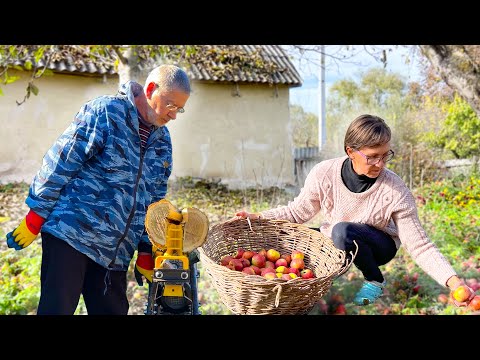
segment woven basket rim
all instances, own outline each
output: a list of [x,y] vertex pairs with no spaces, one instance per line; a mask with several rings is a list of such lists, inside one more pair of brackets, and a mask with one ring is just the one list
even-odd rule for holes
[[[292,223],[286,220],[270,219],[251,219],[235,218],[213,225],[210,230],[205,243],[198,249],[201,261],[208,275],[212,278],[214,286],[219,293],[222,301],[231,311],[238,314],[243,313],[254,314],[289,313],[293,311],[300,313],[306,313],[311,301],[318,300],[331,286],[333,280],[348,270],[352,262],[346,261],[345,252],[334,247],[333,242],[323,234],[302,224]],[[219,260],[223,256],[232,254],[224,253],[235,245],[242,244],[254,245],[258,247],[270,242],[289,250],[296,244],[300,244],[307,249],[305,253],[306,265],[315,266],[315,277],[308,279],[298,278],[283,280],[279,278],[267,279],[260,275],[248,275],[240,271],[234,271],[220,264]],[[253,300],[260,303],[265,297],[269,303],[274,296],[275,307],[266,310],[250,304],[252,296],[258,296]],[[289,307],[295,308],[294,299],[287,298],[287,294],[297,296],[302,296],[303,305],[292,311]],[[230,295],[231,287],[236,289],[235,295]],[[321,265],[327,263],[328,267],[322,268]],[[251,230],[253,239],[249,238]],[[312,299],[304,300],[311,295]],[[268,239],[261,238],[264,234]]]

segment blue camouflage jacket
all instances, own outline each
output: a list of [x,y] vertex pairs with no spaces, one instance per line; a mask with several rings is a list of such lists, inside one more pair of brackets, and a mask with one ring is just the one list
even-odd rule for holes
[[165,126],[154,129],[142,155],[139,131],[139,121],[131,87],[140,85],[127,81],[115,96],[104,95],[87,102],[79,111],[70,125],[45,154],[41,168],[32,181],[26,203],[34,212],[46,219],[41,232],[47,232],[65,241],[71,246],[107,269],[126,271],[140,240],[149,242],[145,227],[145,218],[148,205],[165,197],[168,179],[172,169],[172,148],[170,134]]

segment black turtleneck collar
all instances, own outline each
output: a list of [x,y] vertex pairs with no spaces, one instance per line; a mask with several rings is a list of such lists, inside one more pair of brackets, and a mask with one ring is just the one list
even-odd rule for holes
[[360,193],[365,191],[369,189],[375,182],[377,178],[371,178],[364,175],[359,175],[354,171],[352,162],[349,156],[344,162],[342,166],[341,172],[341,176],[344,183],[349,190],[355,193]]

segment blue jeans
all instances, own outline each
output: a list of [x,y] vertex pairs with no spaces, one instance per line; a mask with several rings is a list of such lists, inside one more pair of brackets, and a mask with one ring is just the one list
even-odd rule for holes
[[357,223],[345,222],[335,224],[332,230],[332,239],[336,248],[347,251],[347,258],[351,259],[350,251],[355,255],[356,247],[353,240],[358,244],[358,250],[354,260],[354,264],[362,273],[365,279],[369,281],[377,281],[381,283],[385,280],[379,268],[378,267],[387,263],[393,259],[397,252],[396,244],[392,238],[384,232],[369,225]]

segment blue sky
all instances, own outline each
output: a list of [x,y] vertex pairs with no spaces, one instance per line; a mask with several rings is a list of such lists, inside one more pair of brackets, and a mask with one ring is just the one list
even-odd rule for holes
[[[383,66],[380,61],[376,61],[372,56],[366,53],[361,45],[355,45],[353,52],[355,55],[346,61],[336,61],[326,55],[325,62],[325,74],[326,96],[328,100],[328,89],[335,81],[348,78],[354,80],[358,80],[360,72],[364,72],[370,68]],[[312,112],[318,116],[319,102],[319,85],[320,69],[318,65],[312,65],[311,61],[294,62],[302,77],[303,86],[290,89],[290,103],[293,105],[301,105],[306,112]],[[419,65],[418,59],[411,53],[411,48],[405,47],[399,47],[387,52],[387,71],[401,74],[407,81],[415,81],[420,79]],[[339,47],[332,45],[326,45],[326,52],[335,54],[335,56],[342,56],[342,54],[347,54],[351,57],[352,52],[339,51]],[[393,48],[393,45],[385,45],[376,47],[386,49]],[[310,59],[316,58],[317,63],[319,63],[319,56],[311,54]],[[406,58],[410,58],[410,63],[406,63]]]

